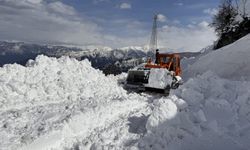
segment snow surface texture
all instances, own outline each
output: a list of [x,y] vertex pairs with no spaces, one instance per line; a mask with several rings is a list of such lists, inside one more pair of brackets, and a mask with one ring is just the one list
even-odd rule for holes
[[166,149],[175,150],[184,150],[182,149],[193,150],[199,149],[208,150],[248,150],[250,146],[250,87],[250,70],[248,65],[250,62],[249,44],[250,34],[236,42],[219,50],[210,52],[207,54],[202,56],[193,64],[188,66],[189,74],[189,80],[177,90],[171,93],[171,94],[168,98],[164,99],[155,100],[153,110],[146,125],[147,132],[144,137],[140,139],[138,146],[141,149],[156,149],[162,150]]
[[249,142],[250,140],[250,96],[250,82],[232,81],[220,78],[213,73],[208,72],[194,79],[191,79],[178,90],[173,93],[170,97],[161,99],[154,101],[154,109],[150,116],[146,125],[147,133],[140,141],[138,145],[140,149],[153,149],[162,150],[166,149],[175,150],[197,150],[201,149],[206,150],[247,150],[250,146]]
[[[80,62],[74,59],[63,57],[59,59],[42,56],[38,56],[35,61],[29,61],[26,67],[18,65],[6,65],[0,69],[0,128],[0,145],[1,149],[17,149],[22,145],[29,144],[22,149],[49,149],[54,148],[61,149],[65,147],[74,147],[71,144],[76,142],[77,140],[82,141],[95,130],[106,127],[107,124],[115,122],[120,117],[127,117],[138,110],[145,106],[144,97],[134,94],[129,94],[121,87],[117,83],[117,77],[111,76],[105,77],[102,72],[91,67],[91,64],[86,60]],[[93,146],[90,142],[82,149]]]
[[193,64],[193,65],[189,66],[187,74],[190,74],[191,76],[204,73],[205,72],[210,70],[211,71],[224,78],[238,80],[250,80],[250,66],[249,68],[250,60],[250,34],[232,44],[215,51],[212,52],[199,58],[200,59]]
[[[103,149],[166,150],[248,150],[250,146],[250,81],[241,79],[249,79],[249,71],[247,65],[249,58],[249,35],[234,43],[220,50],[206,54],[198,59],[194,64],[189,66],[194,72],[193,76],[177,90],[171,92],[169,96],[128,93],[117,83],[125,76],[105,76],[98,70],[93,69],[87,60],[79,61],[65,57],[59,59],[42,56],[37,57],[35,61],[31,61],[24,67],[17,65],[6,65],[0,69],[0,149],[68,149],[83,150],[87,149],[96,150]],[[216,69],[216,65],[223,69]]]

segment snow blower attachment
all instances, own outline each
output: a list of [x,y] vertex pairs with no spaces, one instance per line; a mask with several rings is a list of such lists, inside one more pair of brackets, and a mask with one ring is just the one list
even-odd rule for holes
[[152,63],[150,60],[146,63],[142,64],[139,66],[135,68],[128,71],[127,82],[126,86],[129,88],[133,88],[138,90],[140,91],[151,90],[158,91],[162,91],[165,93],[169,93],[170,89],[177,89],[182,82],[180,75],[181,75],[180,58],[181,57],[177,54],[158,54],[158,56],[156,59],[157,65],[156,63]]
[[168,94],[171,88],[173,89],[178,88],[178,87],[182,82],[181,75],[180,56],[177,54],[160,54],[158,49],[157,48],[157,23],[158,15],[155,15],[153,25],[150,43],[150,47],[149,48],[153,50],[156,50],[155,63],[152,63],[150,58],[147,63],[142,64],[128,71],[128,74],[125,87],[129,89],[133,89],[137,91],[143,91],[147,90],[162,91],[167,94]]

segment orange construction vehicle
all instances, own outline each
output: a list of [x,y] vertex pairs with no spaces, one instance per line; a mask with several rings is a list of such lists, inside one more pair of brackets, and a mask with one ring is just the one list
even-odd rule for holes
[[158,54],[158,57],[157,57],[155,62],[158,62],[153,64],[150,58],[147,63],[142,64],[128,71],[128,73],[126,85],[127,88],[134,89],[140,91],[151,90],[158,91],[162,91],[167,94],[168,94],[171,88],[174,89],[178,88],[180,84],[182,84],[181,72],[180,60],[180,56],[177,54]]
[[149,60],[145,66],[145,68],[165,68],[169,70],[170,71],[174,71],[175,74],[173,75],[177,76],[181,76],[182,71],[181,69],[180,62],[180,58],[179,54],[158,54],[156,59],[157,64],[152,64],[151,60],[149,58]]
[[128,74],[126,82],[126,87],[133,88],[134,88],[140,91],[150,89],[164,90],[164,93],[169,93],[170,89],[173,88],[178,88],[179,86],[182,82],[181,74],[182,72],[180,64],[180,57],[178,53],[171,54],[159,53],[159,51],[157,48],[157,23],[158,15],[155,15],[154,18],[153,26],[150,44],[150,49],[152,50],[156,50],[155,57],[155,63],[152,63],[151,58],[150,59],[149,58],[147,63],[142,64],[128,71]]

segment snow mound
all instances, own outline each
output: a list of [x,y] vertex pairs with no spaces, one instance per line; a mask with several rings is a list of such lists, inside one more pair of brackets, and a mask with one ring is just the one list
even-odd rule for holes
[[[109,97],[111,90],[114,98],[119,98],[127,93],[121,88],[116,87],[117,82],[111,78],[106,78],[104,74],[100,71],[92,68],[90,62],[86,60],[82,61],[78,61],[75,59],[71,59],[68,57],[63,57],[58,59],[54,58],[50,58],[45,56],[38,56],[35,61],[32,60],[27,63],[27,68],[20,65],[6,65],[2,68],[0,68],[0,85],[1,83],[0,92],[2,98],[0,101],[0,109],[4,110],[15,107],[18,108],[38,104],[41,102],[59,102],[67,100],[71,100],[88,99],[98,97],[103,97],[104,100],[110,100],[106,98]],[[110,84],[115,85],[115,86],[110,86]]]
[[123,116],[123,117],[145,106],[144,98],[136,94],[129,94],[119,85],[117,81],[120,77],[110,76],[106,77],[102,72],[93,68],[88,60],[79,61],[68,57],[52,58],[41,55],[34,60],[30,60],[25,67],[17,64],[11,65],[6,65],[0,69],[0,128],[0,144],[2,149],[16,149],[23,145],[27,145],[27,149],[33,149],[42,148],[46,145],[48,149],[53,148],[62,149],[65,147],[73,147],[74,142],[89,135],[98,128],[102,129],[106,124],[110,124]]
[[224,78],[238,80],[250,80],[250,66],[249,68],[250,60],[250,35],[248,35],[232,44],[215,51],[208,53],[208,54],[201,57],[192,65],[187,69],[189,74],[192,76],[194,75],[201,74],[209,70]]
[[153,111],[150,116],[146,125],[147,129],[147,133],[140,141],[138,146],[142,149],[155,149],[160,150],[169,149],[174,150],[191,149],[218,150],[222,149],[233,150],[245,150],[249,149],[250,131],[250,82],[232,81],[218,77],[217,75],[211,72],[207,72],[202,75],[188,81],[178,90],[173,93],[176,95],[172,95],[167,98],[163,98],[155,101]]
[[176,116],[177,112],[177,106],[171,101],[165,101],[165,99],[159,99],[161,100],[157,101],[156,108],[155,106],[154,110],[150,116],[146,125],[147,130],[151,131],[152,129],[156,127],[164,121],[167,121],[172,119]]

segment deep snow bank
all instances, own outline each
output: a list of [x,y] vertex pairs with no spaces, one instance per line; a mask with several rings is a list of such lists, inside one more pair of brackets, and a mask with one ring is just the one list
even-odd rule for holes
[[207,71],[211,71],[215,73],[221,77],[225,78],[238,80],[245,79],[250,80],[250,66],[249,68],[250,60],[250,34],[232,44],[215,51],[213,51],[199,58],[193,65],[189,66],[186,73],[187,73],[191,76],[197,75],[198,74],[202,74]]
[[[144,98],[136,94],[129,94],[121,87],[117,83],[117,77],[111,76],[106,77],[102,72],[91,67],[91,65],[88,60],[80,61],[68,57],[64,57],[57,59],[44,56],[39,56],[33,61],[29,61],[26,67],[19,65],[6,65],[0,69],[0,142],[1,149],[16,149],[22,145],[28,144],[26,149],[42,148],[46,145],[48,149],[52,148],[63,149],[63,147],[73,147],[73,143],[77,140],[84,138],[93,132],[96,128],[100,128],[111,123],[120,117],[128,115],[132,111],[140,110],[145,104],[143,102]],[[92,147],[91,144],[86,147]],[[34,144],[28,145],[33,142]]]
[[151,149],[162,150],[166,149],[175,150],[191,149],[214,150],[248,150],[250,146],[249,142],[250,140],[250,74],[250,35],[247,36],[226,47],[216,51],[212,51],[194,60],[191,65],[188,63],[186,68],[184,74],[188,81],[177,90],[171,93],[168,98],[155,99],[152,113],[149,117],[146,125],[147,131],[146,135],[139,141],[138,146],[141,149]]
[[224,149],[233,150],[249,149],[250,133],[250,82],[232,81],[220,78],[212,72],[208,72],[204,74],[188,81],[178,90],[173,93],[175,94],[167,98],[163,98],[155,101],[153,111],[150,116],[147,123],[147,134],[139,141],[139,148],[144,149],[153,149],[162,150],[166,149],[175,150],[189,149],[218,150]]
[[126,95],[126,91],[121,88],[117,86],[117,81],[110,77],[108,78],[98,70],[92,68],[90,62],[86,60],[82,61],[78,61],[75,59],[71,59],[68,57],[63,57],[59,59],[46,57],[47,56],[38,56],[35,61],[29,61],[26,68],[20,65],[6,65],[2,68],[0,68],[0,95],[1,93],[0,108],[2,110],[12,108],[14,107],[19,108],[42,103],[51,102],[55,103],[67,100],[73,100],[88,99],[93,98],[96,104],[100,102],[94,98],[98,97],[102,97],[104,101],[109,101],[108,97],[118,98]]

